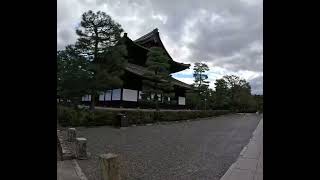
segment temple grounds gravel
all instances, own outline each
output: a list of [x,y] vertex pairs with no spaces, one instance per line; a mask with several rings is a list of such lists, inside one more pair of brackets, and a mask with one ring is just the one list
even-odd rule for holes
[[87,160],[79,160],[78,163],[89,180],[93,180],[100,179],[100,173],[98,155],[105,153],[115,153],[120,156],[121,164],[121,175],[122,179],[134,180],[134,179],[157,180],[163,179],[172,180],[204,179],[219,180],[224,174],[232,163],[235,162],[241,150],[248,142],[261,117],[256,114],[231,114],[218,117],[201,119],[201,120],[162,124],[154,124],[147,126],[136,126],[123,129],[118,129],[106,126],[90,128],[81,127],[77,127],[77,136],[87,138],[87,149],[91,157]]

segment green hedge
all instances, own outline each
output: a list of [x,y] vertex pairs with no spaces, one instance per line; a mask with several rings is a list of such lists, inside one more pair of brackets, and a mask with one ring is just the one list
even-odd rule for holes
[[[86,109],[76,109],[65,107],[58,106],[57,118],[58,122],[61,126],[98,126],[109,125],[113,126],[117,125],[117,114],[121,112],[117,111],[103,110],[96,110],[92,112]],[[208,117],[217,116],[230,113],[230,111],[226,110],[221,110],[199,111],[162,111],[158,112],[152,111],[144,111],[139,110],[135,111],[120,111],[126,114],[130,124],[142,124],[153,123],[159,121],[177,121],[190,119],[203,118]]]

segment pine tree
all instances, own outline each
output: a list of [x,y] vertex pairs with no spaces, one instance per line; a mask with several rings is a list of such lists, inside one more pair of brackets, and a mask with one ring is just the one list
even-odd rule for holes
[[207,81],[209,75],[205,74],[208,70],[209,72],[209,67],[204,63],[195,63],[193,70],[194,70],[193,77],[195,78],[194,82],[196,82],[193,84],[194,86],[197,90],[200,98],[204,103],[204,109],[206,109],[208,97],[210,92],[209,89],[209,81]]
[[207,64],[203,63],[195,63],[193,70],[194,70],[193,77],[195,78],[194,82],[195,87],[208,86],[209,82],[210,81],[205,81],[208,79],[208,75],[204,73],[208,71],[209,71],[209,66],[208,68]]
[[82,15],[82,19],[79,28],[77,28],[76,32],[79,37],[76,43],[77,48],[85,58],[91,62],[90,69],[93,75],[91,80],[88,86],[89,92],[91,95],[91,104],[90,109],[94,109],[96,98],[100,92],[106,90],[107,88],[118,87],[122,85],[122,81],[120,77],[123,73],[123,71],[126,61],[125,57],[127,53],[125,46],[121,45],[121,43],[118,43],[121,37],[121,34],[123,31],[120,24],[116,23],[110,16],[103,12],[99,11],[95,13],[90,10]]
[[[147,67],[148,72],[143,75],[147,78],[143,82],[143,91],[147,96],[151,98],[151,94],[154,94],[154,101],[156,106],[156,110],[159,111],[158,98],[159,95],[166,96],[172,96],[173,85],[172,85],[171,81],[171,77],[169,74],[169,70],[170,66],[168,62],[169,60],[168,56],[167,56],[161,48],[156,47],[152,47],[147,55],[146,65]],[[161,97],[162,100],[164,98],[162,97]]]
[[110,16],[103,12],[99,11],[95,13],[91,11],[86,12],[82,15],[82,19],[80,23],[80,27],[76,28],[76,32],[79,37],[76,43],[76,47],[81,50],[83,54],[92,60],[92,61],[97,62],[99,56],[109,50],[109,47],[116,45],[120,38],[123,31],[120,24],[116,23]]

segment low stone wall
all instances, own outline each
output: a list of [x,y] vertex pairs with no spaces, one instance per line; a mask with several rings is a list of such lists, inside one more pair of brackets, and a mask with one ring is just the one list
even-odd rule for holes
[[57,159],[58,161],[75,159],[75,158],[80,159],[87,159],[88,157],[87,149],[86,142],[87,144],[87,139],[82,137],[77,137],[76,129],[74,128],[69,128],[66,130],[57,130]]

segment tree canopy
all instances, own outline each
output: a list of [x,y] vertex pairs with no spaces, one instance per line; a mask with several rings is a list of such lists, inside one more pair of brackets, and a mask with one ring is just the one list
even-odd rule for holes
[[110,50],[109,47],[115,46],[121,37],[121,33],[123,32],[121,25],[116,22],[108,15],[104,12],[99,11],[96,13],[90,10],[84,13],[81,20],[80,25],[76,30],[76,34],[79,36],[76,43],[76,47],[81,50],[81,53],[89,58],[95,62],[100,54],[101,55]]
[[116,23],[110,16],[103,12],[99,11],[95,13],[90,10],[82,15],[82,19],[79,26],[76,31],[78,37],[77,41],[75,45],[82,55],[88,59],[91,63],[90,69],[93,73],[93,77],[88,85],[88,89],[91,95],[91,104],[90,109],[94,109],[96,99],[97,95],[108,88],[115,87],[119,87],[122,85],[122,81],[120,77],[124,71],[123,71],[126,61],[125,57],[127,53],[126,47],[120,44],[122,43],[118,43],[121,37],[121,34],[123,31],[120,24]]
[[205,74],[205,73],[210,70],[209,69],[208,65],[204,63],[197,63],[199,62],[195,63],[193,70],[194,70],[193,77],[195,78],[194,83],[195,81],[194,85],[197,87],[206,86],[208,86],[209,82],[208,80],[207,82],[208,76],[209,75]]
[[83,56],[79,55],[79,53],[75,47],[71,45],[68,45],[65,50],[58,51],[57,54],[57,93],[58,97],[66,102],[67,101],[71,101],[71,103],[75,104],[79,102],[81,97],[87,93],[87,84],[92,77],[92,72],[89,71],[89,63]]
[[194,109],[227,109],[236,111],[243,112],[263,111],[263,103],[262,96],[255,96],[251,94],[251,88],[250,84],[246,80],[234,75],[226,75],[219,79],[214,82],[215,90],[210,89],[209,86],[208,77],[205,72],[209,70],[208,66],[204,63],[195,63],[193,77],[195,78],[194,83],[195,89],[187,92],[187,105]]
[[159,96],[160,94],[168,96],[170,96],[173,89],[173,86],[171,82],[171,78],[169,74],[169,70],[170,66],[168,60],[169,62],[169,58],[161,48],[156,47],[152,47],[148,53],[147,56],[146,65],[148,70],[149,71],[143,75],[147,78],[143,82],[143,90],[146,95],[148,95],[144,97],[151,97],[151,94],[154,94],[154,102],[155,100],[157,111],[158,109],[158,102]]
[[209,69],[208,65],[204,63],[198,63],[198,62],[194,64],[193,72],[194,82],[193,86],[195,89],[196,90],[187,93],[188,100],[187,101],[198,109],[198,108],[202,109],[206,109],[207,107],[207,102],[211,92],[209,88],[209,81],[207,81],[208,77],[209,76],[205,73],[210,70]]
[[67,46],[65,50],[57,52],[58,68],[58,95],[62,97],[75,98],[79,99],[86,94],[91,94],[91,109],[94,109],[96,97],[102,92],[109,88],[113,88],[120,87],[122,84],[121,76],[124,72],[124,67],[126,63],[126,59],[127,51],[125,46],[120,41],[123,30],[119,24],[113,20],[110,16],[103,12],[99,11],[96,13],[90,10],[82,15],[80,25],[76,30],[78,38],[75,44]]

